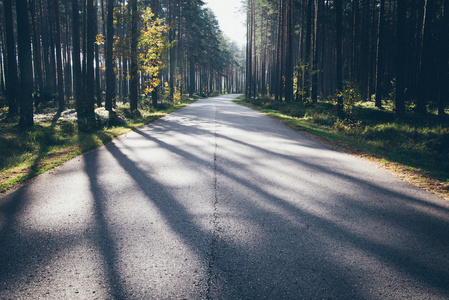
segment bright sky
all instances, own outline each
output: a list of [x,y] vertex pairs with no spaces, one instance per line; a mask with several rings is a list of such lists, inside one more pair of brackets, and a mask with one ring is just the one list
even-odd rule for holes
[[244,46],[246,43],[246,25],[245,27],[246,17],[242,11],[242,7],[241,0],[203,0],[207,6],[213,11],[219,22],[220,27],[224,34],[232,40],[236,42],[241,46]]

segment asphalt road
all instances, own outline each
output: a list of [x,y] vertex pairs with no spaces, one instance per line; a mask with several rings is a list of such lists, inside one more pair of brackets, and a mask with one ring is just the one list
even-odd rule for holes
[[0,198],[0,299],[449,299],[449,202],[422,191],[360,160],[331,149],[259,113],[232,103],[233,94],[199,101],[150,125],[121,137],[99,149],[77,158]]

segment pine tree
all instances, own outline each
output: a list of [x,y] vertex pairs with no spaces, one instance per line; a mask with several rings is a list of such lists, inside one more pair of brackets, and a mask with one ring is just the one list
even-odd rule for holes
[[17,23],[18,47],[18,54],[20,74],[20,115],[19,126],[24,129],[34,125],[33,114],[33,100],[32,96],[33,90],[33,83],[32,60],[31,47],[30,24],[30,18],[27,0],[16,0],[16,7],[17,19],[21,21]]

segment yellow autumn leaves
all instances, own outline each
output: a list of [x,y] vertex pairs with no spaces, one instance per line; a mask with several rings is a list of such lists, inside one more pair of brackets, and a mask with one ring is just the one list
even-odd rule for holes
[[[141,13],[139,17],[139,27],[137,51],[138,63],[138,67],[137,72],[140,72],[142,91],[146,94],[151,93],[161,82],[159,75],[165,67],[167,63],[167,53],[169,49],[173,44],[168,41],[168,32],[170,28],[166,23],[164,19],[156,18],[148,6]],[[129,11],[129,7],[125,6],[121,11],[115,10],[114,15],[116,31],[114,38],[114,45],[113,52],[115,58],[122,57],[128,60],[136,53],[131,53],[131,36],[130,32],[131,23]],[[125,62],[116,62],[116,73],[120,68],[124,77],[130,78],[130,68],[124,68]],[[99,34],[96,39],[96,43],[100,45],[105,43],[105,35]],[[117,28],[118,24],[123,24],[121,28]]]

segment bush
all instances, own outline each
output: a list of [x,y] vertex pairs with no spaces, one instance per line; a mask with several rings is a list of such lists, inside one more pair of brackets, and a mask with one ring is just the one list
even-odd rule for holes
[[64,121],[66,120],[62,121],[61,120],[59,127],[60,125],[60,129],[63,134],[70,135],[76,132],[76,127],[75,123],[70,121]]
[[362,126],[362,122],[360,121],[350,119],[347,119],[343,120],[335,120],[333,128],[338,131],[344,133],[348,135],[357,135],[361,130]]
[[352,116],[355,103],[360,102],[363,100],[358,87],[354,82],[348,81],[345,84],[344,91],[340,94],[343,98],[343,102],[344,108],[345,113]]
[[172,104],[167,101],[162,102],[158,103],[157,108],[159,110],[165,110],[170,108],[171,106],[172,108]]

